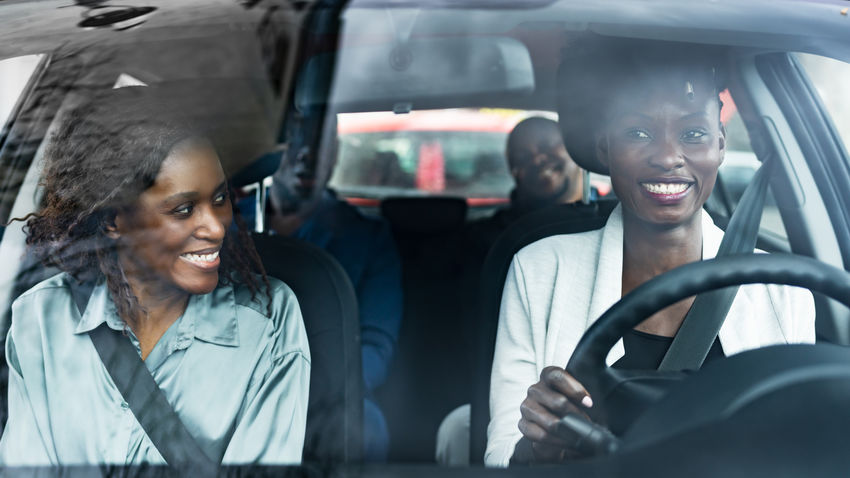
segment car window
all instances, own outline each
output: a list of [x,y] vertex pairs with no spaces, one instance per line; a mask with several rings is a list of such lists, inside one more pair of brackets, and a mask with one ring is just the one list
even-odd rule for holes
[[850,64],[834,59],[813,54],[797,53],[797,57],[815,88],[827,113],[831,118],[834,128],[840,137],[846,151],[850,151],[850,94],[847,94],[847,79],[850,75]]
[[[506,144],[509,133],[522,120],[531,117],[542,117],[557,121],[555,112],[498,108],[454,108],[450,109],[413,111],[403,114],[384,112],[342,113],[337,115],[339,143],[336,161],[329,185],[350,202],[371,213],[380,199],[396,196],[446,196],[466,198],[469,208],[469,219],[485,217],[499,207],[508,204],[515,181],[509,170],[506,155]],[[598,197],[606,196],[612,191],[608,176],[591,173],[590,182]]]
[[519,121],[535,112],[516,110],[484,109],[417,110],[406,114],[387,112],[348,113],[339,115],[339,150],[336,168],[329,184],[344,196],[354,198],[378,198],[403,195],[443,195],[477,199],[481,202],[501,203],[506,200],[514,184],[505,157],[505,145],[508,133]]
[[[5,146],[9,136],[16,108],[20,108],[24,92],[32,77],[43,55],[26,55],[0,60],[0,152]],[[11,210],[16,197],[13,193],[17,191],[26,169],[25,163],[22,170],[18,169],[17,174],[4,174],[0,179],[0,204],[0,238],[4,233],[6,228],[3,224],[8,218],[8,214]],[[9,161],[10,154],[4,160]],[[13,149],[19,147],[13,145]]]
[[[670,15],[652,10],[640,0],[587,2],[569,0],[185,0],[184,2],[149,1],[150,6],[106,5],[107,1],[0,1],[0,435],[7,418],[5,339],[12,324],[12,301],[53,276],[62,259],[99,278],[101,318],[113,313],[109,300],[133,303],[129,273],[163,286],[161,297],[192,295],[193,313],[173,314],[180,326],[163,329],[161,347],[147,350],[150,367],[190,429],[231,463],[287,463],[278,453],[281,443],[319,477],[336,473],[336,466],[389,461],[401,477],[409,473],[398,464],[433,463],[440,424],[451,410],[472,402],[472,463],[481,463],[474,440],[486,440],[488,388],[505,276],[520,240],[591,231],[562,230],[569,215],[600,228],[616,203],[609,175],[596,172],[582,177],[581,199],[516,201],[516,181],[506,158],[507,136],[529,116],[558,121],[560,65],[582,39],[655,38],[720,45],[727,57],[791,50],[796,40],[767,20],[762,32],[730,20],[696,15],[670,0]],[[161,463],[126,402],[112,386],[75,313],[78,297],[57,296],[36,306],[20,302],[15,319],[21,340],[10,347],[17,372],[26,369],[35,415],[20,414],[22,373],[15,374],[18,448],[6,448],[45,465],[49,461],[36,453],[45,436],[62,455],[60,462]],[[156,90],[171,112],[201,130],[166,148],[170,129],[113,147],[123,130],[108,101],[90,108],[109,120],[90,131],[98,146],[78,141],[102,156],[83,154],[69,140],[68,118],[94,97],[134,105],[130,135],[137,126],[157,123],[159,103],[122,102],[142,90]],[[725,158],[718,171],[719,182],[705,207],[723,229],[761,163],[751,147],[748,127],[729,91],[722,92]],[[811,54],[797,55],[850,151],[850,95],[846,93],[850,64]],[[32,241],[26,223],[48,203],[42,167],[65,154],[81,161],[106,156],[90,177],[66,162],[49,173],[65,188],[50,199],[81,196],[73,211]],[[525,309],[565,302],[554,322],[619,297],[621,281],[616,275],[611,300],[594,302],[568,299],[570,292],[591,288],[593,278],[564,261],[561,274],[588,281],[587,287],[559,287],[539,272],[545,267],[524,270],[529,287],[555,291],[550,300],[528,300]],[[175,150],[192,157],[173,161],[184,166],[157,187],[157,204],[134,217],[137,235],[122,243],[128,213]],[[788,235],[775,198],[768,192],[760,235],[787,246]],[[513,236],[503,234],[520,214],[556,212]],[[195,220],[208,220],[219,235],[210,246],[188,231]],[[260,297],[264,283],[286,297],[269,319]],[[116,312],[107,325],[130,342],[130,328]],[[483,268],[497,240],[506,264]],[[259,287],[208,296],[240,281]],[[669,190],[676,182],[642,184],[648,196],[652,189]],[[80,422],[103,428],[94,443]],[[102,184],[74,187],[104,172]],[[219,283],[210,279],[212,269],[227,271]],[[758,111],[764,98],[750,99],[748,108]],[[54,337],[71,316],[74,328]],[[157,154],[163,164],[138,166]],[[386,471],[370,463],[363,475]],[[286,320],[299,310],[304,323]]]
[[30,79],[43,55],[27,55],[0,60],[0,78],[2,78],[3,85],[0,89],[0,124],[4,126],[13,110],[18,103],[20,96]]
[[[753,151],[745,125],[728,89],[721,96],[724,103],[721,116],[726,132],[726,149],[724,161],[718,172],[719,184],[712,193],[712,197],[707,205],[713,213],[727,220],[738,204],[745,190],[761,163]],[[769,188],[760,225],[760,232],[787,244],[787,234],[771,190]]]

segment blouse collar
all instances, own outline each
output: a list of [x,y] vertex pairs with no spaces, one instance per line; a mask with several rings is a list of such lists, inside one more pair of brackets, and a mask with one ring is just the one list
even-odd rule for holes
[[[221,285],[210,293],[201,295],[191,295],[185,311],[176,324],[181,336],[192,337],[211,343],[226,346],[239,346],[235,296],[232,285]],[[87,333],[104,323],[112,329],[118,331],[124,331],[125,323],[119,316],[104,281],[100,281],[93,290],[85,310],[75,330],[75,334]]]

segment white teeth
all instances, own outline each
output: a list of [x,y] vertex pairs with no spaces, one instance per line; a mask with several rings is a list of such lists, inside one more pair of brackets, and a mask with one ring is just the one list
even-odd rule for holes
[[210,263],[215,261],[219,255],[219,251],[208,254],[195,254],[187,253],[180,256],[190,261],[195,262]]
[[650,193],[657,194],[677,194],[686,190],[690,185],[687,183],[642,183],[642,186],[647,189]]

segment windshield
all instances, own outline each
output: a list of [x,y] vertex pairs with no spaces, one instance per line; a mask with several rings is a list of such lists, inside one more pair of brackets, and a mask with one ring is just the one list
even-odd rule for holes
[[[752,410],[796,415],[765,398],[772,379],[781,400],[800,392],[766,363],[799,366],[796,348],[777,359],[744,359],[770,346],[850,344],[850,313],[839,294],[850,259],[850,109],[847,11],[828,1],[743,5],[573,1],[353,2],[162,0],[131,3],[26,1],[0,2],[0,432],[0,467],[101,466],[175,467],[212,473],[219,466],[290,466],[323,476],[351,469],[372,473],[477,473],[524,463],[561,465],[565,473],[605,475],[624,462],[636,468],[675,442],[678,457],[705,456],[691,441],[697,428],[744,437],[785,436]],[[631,296],[658,305],[669,297],[647,286],[679,268],[733,254],[743,257],[719,278],[746,276],[741,286],[716,293],[716,280],[695,273],[668,288],[703,288],[656,309],[637,307],[595,375],[573,366],[603,315]],[[731,410],[726,422],[708,404],[689,415],[662,401],[710,366],[757,388],[707,396]],[[753,254],[813,259],[808,281],[768,285],[747,266]],[[823,383],[817,394],[840,399],[845,389],[812,372]],[[676,363],[679,348],[695,349],[696,361]],[[810,362],[835,364],[844,355],[811,355]],[[836,284],[832,294],[813,292],[828,278]],[[566,443],[579,429],[592,438]],[[635,376],[634,390],[619,380]],[[739,390],[719,380],[717,390]]]

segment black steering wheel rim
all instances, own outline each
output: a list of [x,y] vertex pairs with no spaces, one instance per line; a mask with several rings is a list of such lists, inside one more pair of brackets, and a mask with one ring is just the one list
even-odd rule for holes
[[747,254],[728,256],[687,264],[656,277],[633,290],[610,308],[586,331],[576,347],[566,368],[574,376],[586,387],[591,396],[604,396],[608,390],[615,388],[622,379],[604,363],[610,350],[626,332],[656,312],[683,299],[708,291],[733,286],[759,283],[797,286],[821,293],[850,307],[850,273],[811,258],[790,254]]

